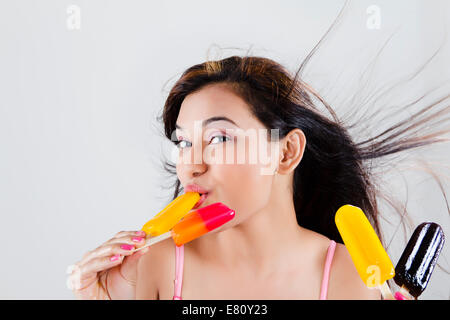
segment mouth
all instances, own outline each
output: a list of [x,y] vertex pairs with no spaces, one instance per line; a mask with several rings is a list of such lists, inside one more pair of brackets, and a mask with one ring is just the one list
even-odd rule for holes
[[200,198],[199,200],[193,208],[193,209],[197,209],[198,208],[203,204],[207,197],[208,197],[209,193],[198,193],[200,194]]

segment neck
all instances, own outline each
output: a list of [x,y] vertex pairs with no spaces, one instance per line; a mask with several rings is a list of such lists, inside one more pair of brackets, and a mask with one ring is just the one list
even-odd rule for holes
[[280,188],[274,189],[283,191],[274,191],[266,206],[258,211],[253,213],[244,221],[220,232],[213,232],[198,239],[195,244],[195,248],[203,260],[220,265],[227,269],[235,269],[243,265],[251,267],[262,272],[273,270],[280,267],[280,261],[287,262],[292,255],[293,250],[299,252],[301,244],[306,242],[306,232],[297,223],[291,192],[284,191]]

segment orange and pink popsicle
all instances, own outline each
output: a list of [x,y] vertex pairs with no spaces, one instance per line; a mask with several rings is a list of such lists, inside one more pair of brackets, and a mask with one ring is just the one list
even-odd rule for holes
[[179,222],[173,226],[172,230],[155,237],[148,238],[145,245],[134,251],[137,251],[163,240],[172,237],[176,245],[180,246],[193,240],[219,227],[234,218],[236,212],[225,205],[219,202],[207,206],[189,213]]

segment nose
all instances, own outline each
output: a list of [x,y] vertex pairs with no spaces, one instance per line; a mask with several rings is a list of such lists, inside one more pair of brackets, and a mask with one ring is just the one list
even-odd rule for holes
[[197,177],[207,171],[208,164],[204,161],[203,156],[203,147],[200,143],[190,148],[188,152],[190,154],[185,154],[183,158],[184,158],[181,164],[182,169],[186,175],[190,178]]
[[195,171],[195,173],[194,171],[192,175],[194,178],[199,176],[204,173],[204,171],[200,172],[201,171]]
[[185,175],[190,178],[195,178],[203,174],[207,171],[207,165],[204,163],[200,164],[190,164],[184,165],[182,170],[183,170]]

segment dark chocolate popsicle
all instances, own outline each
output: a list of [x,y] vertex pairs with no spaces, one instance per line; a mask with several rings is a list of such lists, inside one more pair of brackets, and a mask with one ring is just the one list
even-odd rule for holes
[[419,225],[415,230],[400,258],[395,269],[395,274],[394,281],[416,299],[425,289],[428,283],[445,241],[445,237],[442,229],[437,223],[427,222]]

